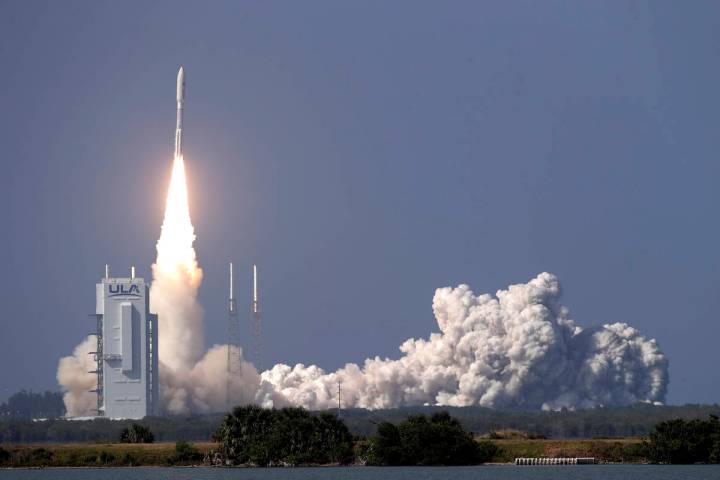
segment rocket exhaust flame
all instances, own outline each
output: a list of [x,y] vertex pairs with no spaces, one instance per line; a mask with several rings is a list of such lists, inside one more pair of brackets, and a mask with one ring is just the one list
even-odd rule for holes
[[180,268],[191,275],[197,274],[198,268],[193,243],[196,238],[190,216],[187,183],[183,157],[176,157],[173,163],[171,178],[167,197],[163,224],[161,228],[161,235],[158,241],[157,248],[158,255],[156,265],[165,271],[171,271]]
[[157,245],[157,258],[153,268],[153,281],[150,294],[152,310],[159,315],[159,340],[158,351],[161,364],[165,367],[175,369],[190,369],[200,359],[204,346],[202,327],[202,310],[197,300],[197,292],[202,280],[202,271],[197,264],[196,255],[193,244],[196,238],[189,211],[187,184],[183,158],[175,157],[166,203],[165,214],[160,236]]
[[204,353],[203,324],[203,311],[197,299],[197,294],[202,278],[202,271],[198,265],[193,244],[196,238],[189,211],[187,184],[183,156],[175,157],[167,198],[165,215],[157,248],[157,259],[153,267],[153,281],[150,292],[151,310],[158,314],[160,381],[161,403],[168,413],[213,412],[225,410],[236,404],[253,402],[260,385],[260,378],[255,368],[249,363],[242,361],[242,350],[233,353],[241,359],[241,369],[229,379],[225,376],[228,358],[226,345],[216,345]]

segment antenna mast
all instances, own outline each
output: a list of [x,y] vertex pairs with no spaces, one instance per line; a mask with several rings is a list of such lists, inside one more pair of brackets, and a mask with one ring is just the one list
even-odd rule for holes
[[251,307],[253,330],[253,345],[255,366],[259,372],[262,372],[262,332],[261,317],[259,305],[259,291],[257,265],[253,264],[253,282],[252,303]]
[[240,345],[240,327],[237,312],[237,305],[235,296],[233,263],[229,263],[229,284],[228,323],[227,363],[226,403],[230,409],[233,398],[231,394],[232,383],[232,379],[240,374],[241,370]]

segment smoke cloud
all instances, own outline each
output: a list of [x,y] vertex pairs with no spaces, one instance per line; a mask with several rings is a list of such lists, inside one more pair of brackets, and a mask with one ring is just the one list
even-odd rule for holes
[[202,271],[198,265],[193,244],[196,238],[190,216],[183,157],[177,157],[174,162],[161,234],[157,244],[157,259],[153,267],[153,280],[150,291],[151,311],[158,314],[159,330],[158,344],[160,391],[161,403],[167,413],[215,412],[228,409],[231,405],[254,402],[260,383],[260,378],[253,365],[242,360],[242,354],[240,350],[241,368],[238,374],[227,379],[228,345],[216,345],[204,354],[203,323],[203,311],[197,299],[197,294],[202,278]]
[[[241,372],[227,380],[228,346],[216,345],[203,354],[203,311],[196,296],[203,276],[193,246],[195,235],[190,218],[183,158],[178,156],[174,162],[165,215],[157,248],[157,259],[152,268],[151,310],[159,316],[160,401],[166,413],[217,412],[236,404],[257,403],[266,406],[300,405],[313,410],[337,406],[337,383],[342,382],[342,406],[374,409],[413,405],[481,406],[498,408],[571,409],[630,404],[636,402],[664,402],[668,381],[668,362],[656,343],[625,323],[616,323],[583,329],[570,318],[568,309],[560,304],[561,289],[558,279],[550,273],[542,273],[527,283],[514,285],[493,295],[475,295],[467,285],[436,290],[432,307],[440,330],[426,339],[409,339],[400,346],[401,357],[397,359],[369,358],[361,366],[351,363],[331,374],[316,366],[278,364],[260,375],[252,364],[241,359]],[[90,352],[96,349],[94,336],[80,343],[72,356],[61,358],[57,374],[69,416],[93,415],[97,397],[88,391],[95,387],[96,376],[88,373],[96,367]]]
[[255,403],[255,397],[260,387],[260,377],[254,366],[250,362],[242,361],[240,372],[229,379],[230,384],[226,375],[227,361],[227,345],[216,345],[208,350],[204,357],[189,370],[176,370],[161,366],[161,386],[160,390],[161,402],[169,413],[188,413],[199,412],[203,413],[225,411],[234,405]]
[[550,273],[542,273],[526,284],[515,285],[491,295],[475,295],[467,285],[437,289],[432,304],[440,332],[431,334],[429,339],[409,339],[400,346],[402,356],[396,360],[374,358],[366,360],[363,365],[349,364],[334,373],[327,373],[317,366],[277,365],[262,374],[262,379],[270,384],[287,402],[313,409],[330,408],[337,404],[337,382],[342,382],[342,406],[374,409],[423,404],[458,406],[476,405],[499,408],[558,409],[565,407],[571,409],[630,404],[636,402],[664,402],[668,380],[668,363],[655,340],[645,338],[635,329],[621,322],[583,330],[570,319],[568,309],[559,303],[561,290],[558,279]]
[[[255,402],[256,395],[261,395],[260,402],[282,404],[283,400],[261,385],[260,377],[254,366],[242,359],[242,351],[238,352],[241,359],[241,370],[229,380],[226,376],[228,351],[227,345],[216,345],[204,353],[203,311],[196,296],[204,274],[198,265],[193,244],[196,238],[190,216],[184,164],[182,156],[174,160],[161,232],[157,245],[157,258],[152,267],[153,277],[150,292],[150,310],[158,315],[158,345],[160,392],[160,404],[165,413],[179,414],[225,411],[232,405]],[[64,398],[69,417],[96,415],[96,395],[87,391],[96,387],[96,376],[87,372],[95,369],[94,357],[88,353],[96,350],[96,337],[89,337],[76,348],[73,356],[61,359],[58,369],[58,382],[66,393]]]
[[157,245],[157,254],[156,263],[152,265],[153,279],[150,291],[150,310],[158,315],[158,354],[162,365],[160,373],[162,379],[164,370],[189,371],[201,358],[204,350],[203,319],[203,311],[197,299],[197,294],[203,274],[198,265],[193,244],[196,238],[190,217],[184,165],[182,157],[177,157],[174,162],[161,232]]
[[96,340],[94,336],[89,336],[75,348],[73,355],[61,358],[58,365],[57,380],[65,392],[63,398],[68,417],[73,417],[95,415],[97,406],[97,395],[89,391],[96,387],[97,377],[90,372],[96,369],[96,364],[94,358],[90,353],[96,350]]

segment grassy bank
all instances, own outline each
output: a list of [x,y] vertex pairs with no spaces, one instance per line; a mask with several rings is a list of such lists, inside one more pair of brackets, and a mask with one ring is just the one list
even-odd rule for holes
[[519,457],[593,457],[602,462],[611,463],[642,463],[646,462],[641,438],[621,438],[619,439],[565,440],[552,440],[546,439],[538,440],[522,439],[492,440],[500,448],[493,461],[500,463],[510,462]]
[[194,455],[179,455],[175,443],[135,444],[54,444],[32,445],[0,445],[0,467],[96,467],[145,466],[193,465],[202,464],[202,459],[209,450],[218,448],[216,443],[196,443],[192,445]]
[[[199,465],[207,452],[218,449],[218,443],[193,443],[195,451],[194,455],[179,455],[175,443],[135,444],[80,444],[4,445],[0,446],[0,467],[103,467],[138,466]],[[635,438],[622,439],[556,440],[503,439],[492,441],[501,448],[492,460],[495,464],[511,462],[517,457],[594,457],[603,462],[624,463],[642,463],[646,461],[642,451],[642,440]]]

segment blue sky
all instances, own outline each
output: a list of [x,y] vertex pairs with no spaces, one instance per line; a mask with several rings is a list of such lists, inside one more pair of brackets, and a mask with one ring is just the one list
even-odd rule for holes
[[226,263],[232,259],[245,274],[238,282],[242,298],[249,300],[251,263],[261,266],[266,363],[315,363],[330,370],[375,355],[397,357],[400,342],[438,330],[430,309],[434,288],[467,283],[477,292],[491,292],[548,270],[559,275],[572,316],[581,326],[626,321],[658,341],[670,360],[670,403],[718,402],[720,385],[713,370],[720,360],[718,225],[720,121],[720,6],[715,2],[424,2],[420,1],[366,2],[42,2],[0,1],[0,190],[2,194],[0,260],[6,273],[0,277],[0,399],[19,389],[56,389],[56,364],[93,328],[94,286],[107,262],[116,274],[135,266],[149,279],[170,171],[175,114],[175,76],[180,63],[186,67],[185,153],[199,260],[206,276],[199,295],[206,312],[207,344],[226,341]]

